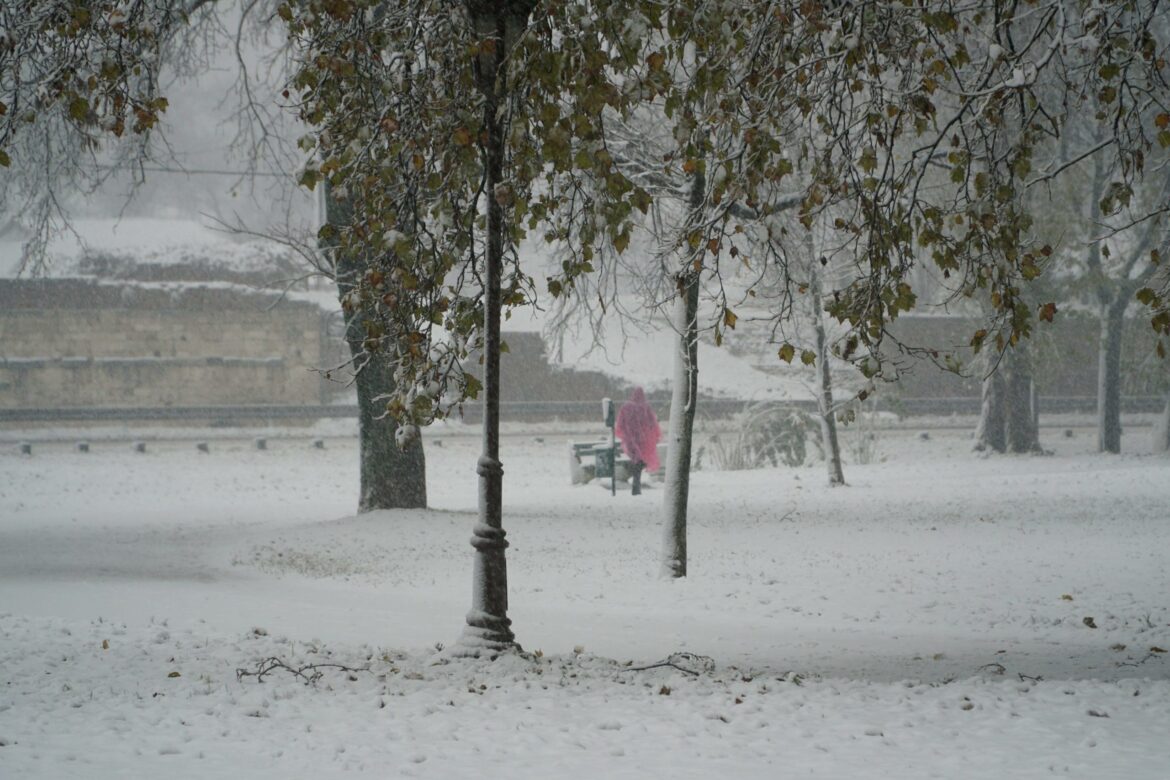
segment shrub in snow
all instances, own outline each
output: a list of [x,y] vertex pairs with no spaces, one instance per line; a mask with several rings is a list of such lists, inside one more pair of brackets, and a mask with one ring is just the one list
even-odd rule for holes
[[[750,407],[740,418],[738,429],[729,440],[714,435],[710,442],[712,465],[719,470],[739,470],[760,468],[769,465],[775,467],[781,464],[792,467],[803,465],[806,461],[810,432],[820,430],[816,421],[810,414],[776,403],[760,403]],[[819,438],[813,437],[811,442],[819,448]],[[702,453],[707,449],[702,447],[696,460],[701,460]]]

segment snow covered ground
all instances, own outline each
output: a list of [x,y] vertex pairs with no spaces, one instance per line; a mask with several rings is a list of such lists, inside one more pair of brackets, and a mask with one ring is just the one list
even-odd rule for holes
[[[319,451],[300,438],[271,438],[267,452],[252,449],[248,432],[211,438],[211,454],[198,453],[190,440],[155,441],[140,455],[127,442],[94,436],[90,453],[78,453],[60,432],[37,441],[29,458],[9,440],[0,445],[0,778],[643,777],[1170,778],[1170,625],[1170,460],[1143,455],[1145,430],[1127,432],[1125,457],[1091,455],[1091,436],[1045,437],[1055,456],[978,458],[963,431],[881,431],[873,463],[847,465],[848,488],[830,490],[817,468],[695,473],[691,505],[690,578],[674,583],[657,579],[661,492],[653,485],[642,498],[568,483],[564,436],[545,430],[514,430],[503,443],[513,628],[529,655],[482,663],[449,656],[468,606],[478,438],[455,427],[428,439],[431,510],[353,515],[357,478],[356,442],[337,436]],[[310,686],[284,668],[249,677],[267,657],[293,668],[332,662]],[[647,668],[677,652],[676,665]]]

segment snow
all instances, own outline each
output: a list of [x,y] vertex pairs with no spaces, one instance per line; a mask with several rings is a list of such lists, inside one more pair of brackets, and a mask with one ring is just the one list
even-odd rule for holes
[[[314,450],[305,436],[269,435],[267,451],[256,451],[248,430],[216,431],[206,455],[184,440],[157,440],[144,455],[118,437],[87,435],[92,451],[77,453],[62,430],[19,432],[35,444],[31,457],[0,441],[0,778],[223,777],[746,777],[1164,777],[1170,758],[1164,714],[1170,710],[1169,648],[1169,460],[1144,454],[1146,430],[1128,427],[1123,457],[1092,455],[1090,430],[1044,438],[1054,457],[976,457],[965,431],[934,429],[925,441],[913,429],[876,431],[884,462],[846,465],[847,488],[827,488],[822,467],[693,474],[689,578],[671,582],[656,578],[662,489],[654,483],[641,498],[568,482],[564,436],[513,428],[502,441],[512,620],[527,655],[487,662],[455,658],[439,647],[458,638],[470,600],[471,530],[476,520],[477,431],[452,425],[425,435],[433,509],[352,515],[357,489],[357,442],[341,435]],[[246,674],[271,657],[293,668],[332,662],[310,686],[279,667],[260,680]],[[679,668],[653,665],[679,651],[709,658],[675,656]]]
[[[576,369],[597,371],[631,385],[642,386],[648,391],[667,391],[674,373],[674,358],[679,336],[669,323],[659,320],[638,324],[626,324],[626,334],[617,315],[601,323],[597,341],[611,346],[607,349],[597,347],[592,333],[569,331],[564,340],[559,365]],[[698,381],[700,394],[754,401],[812,398],[813,369],[805,373],[769,374],[753,366],[752,362],[700,339]],[[504,325],[504,332],[541,332],[545,323],[545,314],[532,309],[517,311]],[[774,351],[769,355],[774,361]]]
[[[308,303],[328,312],[340,311],[336,291],[331,285],[315,286],[311,289],[289,289],[289,280],[304,273],[303,262],[288,248],[273,240],[254,239],[239,240],[213,225],[190,220],[139,217],[120,219],[80,219],[71,223],[72,230],[59,233],[49,244],[44,272],[51,278],[91,277],[90,268],[82,268],[85,253],[110,253],[117,267],[105,271],[117,275],[135,265],[166,266],[184,265],[203,270],[210,278],[202,281],[148,281],[137,279],[92,277],[100,284],[122,288],[126,296],[132,296],[135,289],[164,290],[178,296],[189,290],[212,289],[257,293],[258,284],[210,280],[223,272],[269,274],[274,279],[262,286],[291,300]],[[23,240],[0,240],[0,280],[18,277],[24,246]]]
[[[182,265],[200,268],[211,276],[224,271],[235,273],[261,272],[289,278],[300,275],[296,269],[298,261],[289,249],[274,241],[258,240],[236,241],[228,234],[209,225],[189,220],[152,218],[128,218],[124,219],[80,219],[71,223],[72,232],[59,233],[49,244],[44,272],[49,278],[90,277],[89,268],[82,268],[85,252],[110,253],[122,270],[135,265],[167,266]],[[189,290],[206,289],[232,290],[242,293],[257,293],[257,284],[225,281],[148,281],[133,279],[92,277],[100,284],[122,288],[128,301],[136,289],[168,291],[177,296]],[[331,313],[339,309],[336,292],[332,287],[309,289],[284,289],[289,285],[277,279],[266,286],[291,300],[309,303]],[[19,240],[0,240],[0,281],[19,276],[24,243]]]
[[[53,238],[48,247],[49,270],[52,275],[66,275],[75,272],[83,250],[125,253],[140,257],[149,257],[152,263],[182,263],[184,251],[196,249],[230,250],[233,243],[227,234],[195,221],[179,219],[128,218],[124,219],[79,219],[70,224],[71,230],[63,231]],[[0,242],[0,278],[13,277],[18,272],[24,241],[9,239]]]

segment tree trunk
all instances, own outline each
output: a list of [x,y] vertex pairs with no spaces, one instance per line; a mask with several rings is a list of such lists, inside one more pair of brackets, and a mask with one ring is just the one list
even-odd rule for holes
[[1121,384],[1120,371],[1123,319],[1128,297],[1119,291],[1117,298],[1101,306],[1098,366],[1098,402],[1097,419],[1099,452],[1121,453],[1121,431],[1120,412]]
[[[359,339],[355,350],[355,340],[348,339],[355,361],[367,361],[355,377],[359,414],[360,481],[359,513],[386,509],[409,508],[425,508],[427,503],[425,458],[421,438],[414,438],[403,448],[396,443],[397,421],[385,414],[384,404],[374,400],[394,387],[394,366],[382,351],[363,356]],[[353,325],[347,322],[347,333]]]
[[816,268],[810,241],[809,259],[811,296],[814,315],[818,385],[818,410],[829,481],[830,486],[845,485],[842,461],[834,414],[834,407],[828,346],[827,342],[820,276]]
[[504,64],[509,42],[509,29],[527,21],[527,13],[521,18],[509,13],[512,3],[501,0],[486,2],[468,2],[481,38],[494,40],[495,46],[480,56],[476,74],[478,87],[484,98],[483,119],[486,137],[484,153],[487,213],[487,227],[484,278],[483,423],[483,449],[477,465],[479,480],[479,519],[473,530],[471,544],[475,550],[472,602],[458,650],[462,655],[494,657],[503,651],[517,647],[507,614],[508,592],[505,550],[508,546],[502,524],[502,486],[503,468],[499,456],[501,286],[506,225],[499,190],[504,184],[503,173],[505,130],[499,109],[508,94]]
[[[678,338],[675,356],[663,505],[664,519],[661,575],[665,577],[680,578],[687,575],[687,519],[694,422],[698,397],[698,325],[697,320],[700,279],[699,260],[688,255],[676,279],[676,295],[673,306],[672,323]],[[701,165],[691,174],[688,224],[694,228],[701,220],[706,194],[705,171]],[[693,49],[687,55],[693,59]]]
[[1165,454],[1170,453],[1170,391],[1165,395],[1165,404],[1162,412],[1155,422],[1152,432],[1152,451],[1156,454]]
[[[981,412],[975,436],[975,450],[1002,453],[1007,449],[1005,402],[1006,389],[1004,379],[997,366],[992,372],[983,379],[982,386]],[[993,370],[990,364],[986,370]]]
[[1005,355],[1006,366],[1005,385],[1006,429],[1007,449],[1014,453],[1033,453],[1042,451],[1039,440],[1038,425],[1038,411],[1036,407],[1036,397],[1030,355],[1023,349],[1018,347],[1008,351]]
[[697,315],[699,287],[699,274],[689,270],[681,273],[676,280],[679,288],[674,304],[673,320],[678,337],[674,362],[674,372],[664,487],[664,527],[662,575],[677,578],[687,576],[687,515],[694,421],[697,403],[698,351]]
[[[425,457],[421,438],[415,438],[402,449],[396,443],[397,422],[385,414],[385,409],[376,399],[394,388],[393,366],[386,353],[380,351],[368,352],[365,348],[367,313],[362,307],[347,308],[343,306],[345,321],[345,336],[356,371],[355,386],[359,411],[359,454],[360,486],[358,512],[400,508],[425,508],[427,503]],[[334,265],[339,298],[343,303],[360,282],[367,263],[355,258],[338,258]],[[323,192],[325,219],[330,224],[343,227],[353,220],[351,210],[334,199],[326,182]]]

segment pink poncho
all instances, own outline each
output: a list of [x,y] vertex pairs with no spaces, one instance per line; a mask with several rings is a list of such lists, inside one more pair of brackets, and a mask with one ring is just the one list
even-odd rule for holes
[[622,449],[634,463],[644,463],[648,471],[656,471],[660,466],[657,450],[657,444],[661,436],[657,418],[653,410],[646,401],[642,387],[635,387],[632,393],[630,400],[621,406],[616,419],[615,431],[622,444]]

